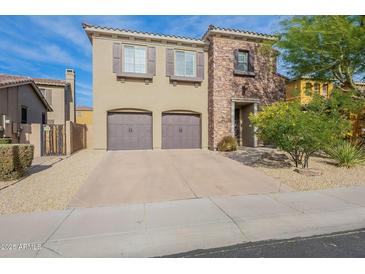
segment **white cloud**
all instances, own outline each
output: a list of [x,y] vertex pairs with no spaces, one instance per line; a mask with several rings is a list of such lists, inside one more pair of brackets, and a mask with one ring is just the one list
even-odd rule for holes
[[75,49],[79,49],[79,51],[89,56],[91,52],[91,45],[81,26],[81,22],[77,18],[73,19],[73,17],[63,16],[62,17],[56,16],[49,17],[41,16],[32,16],[28,18],[30,18],[32,22],[39,26],[49,34],[57,35],[61,37],[66,40],[63,42],[70,42],[77,46]]
[[0,45],[0,49],[13,54],[18,58],[40,62],[50,64],[48,65],[57,64],[61,64],[66,66],[75,67],[79,68],[85,71],[90,72],[92,67],[87,62],[83,62],[79,59],[76,59],[67,52],[58,46],[54,44],[42,44],[39,46],[21,46],[15,42],[15,43],[11,42],[3,41]]
[[78,82],[76,84],[76,94],[82,96],[91,96],[92,94],[92,89],[90,85],[84,83]]

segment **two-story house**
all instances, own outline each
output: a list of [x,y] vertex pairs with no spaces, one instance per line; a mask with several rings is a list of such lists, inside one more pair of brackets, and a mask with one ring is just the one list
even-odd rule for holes
[[94,148],[111,150],[128,149],[141,149],[206,148],[215,149],[219,141],[226,135],[235,135],[242,145],[256,146],[257,142],[248,118],[248,114],[256,112],[260,104],[268,104],[284,97],[285,79],[275,72],[276,61],[273,53],[266,55],[259,51],[265,41],[275,39],[273,36],[236,30],[218,28],[211,25],[202,39],[142,32],[82,24],[93,46],[93,114]]
[[112,150],[127,149],[195,148],[208,148],[208,114],[207,43],[199,39],[148,33],[87,25],[83,26],[93,46],[93,139],[95,148]]
[[327,98],[329,97],[335,85],[331,82],[315,80],[307,76],[303,76],[298,78],[293,79],[287,82],[286,86],[285,97],[286,101],[291,101],[296,100],[302,104],[305,104],[311,101],[314,94],[320,95]]
[[53,111],[48,113],[47,125],[48,124],[64,125],[66,121],[70,121],[75,122],[75,73],[73,69],[66,69],[65,76],[65,80],[52,79],[44,78],[33,78],[34,81],[39,88],[49,104],[52,107]]

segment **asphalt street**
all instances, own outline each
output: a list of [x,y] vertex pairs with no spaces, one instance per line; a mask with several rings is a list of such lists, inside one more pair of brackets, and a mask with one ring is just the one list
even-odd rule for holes
[[218,248],[203,250],[197,250],[185,253],[166,256],[177,258],[181,257],[212,258],[361,258],[365,257],[365,229],[349,231],[331,234],[314,236],[305,238],[297,238],[285,240],[276,240],[246,243],[227,247]]

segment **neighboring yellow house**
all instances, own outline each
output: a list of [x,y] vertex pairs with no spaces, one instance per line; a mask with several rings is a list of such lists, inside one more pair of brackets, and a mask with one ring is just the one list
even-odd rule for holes
[[301,104],[305,104],[309,102],[314,94],[318,94],[325,97],[328,97],[332,91],[334,86],[333,83],[315,80],[307,77],[302,77],[289,81],[286,86],[286,101],[299,100]]
[[[315,80],[308,77],[302,77],[289,81],[286,85],[286,101],[299,100],[300,103],[303,104],[309,103],[312,98],[313,94],[318,94],[327,98],[331,93],[334,87],[334,83]],[[352,114],[350,118],[352,122],[353,129],[350,138],[355,140],[360,137],[365,135],[365,119],[363,114],[360,115]],[[365,92],[365,83],[361,82],[354,83],[358,86],[360,91]]]
[[83,106],[79,106],[77,107],[76,108],[76,123],[81,124],[91,125],[93,122],[92,116],[93,114],[93,110],[91,107]]

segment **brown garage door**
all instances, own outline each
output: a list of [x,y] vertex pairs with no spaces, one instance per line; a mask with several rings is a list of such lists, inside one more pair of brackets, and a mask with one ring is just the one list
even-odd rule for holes
[[123,150],[152,149],[152,115],[149,113],[108,113],[108,150]]
[[162,119],[162,149],[168,149],[201,148],[201,134],[200,115],[188,114],[163,114]]

